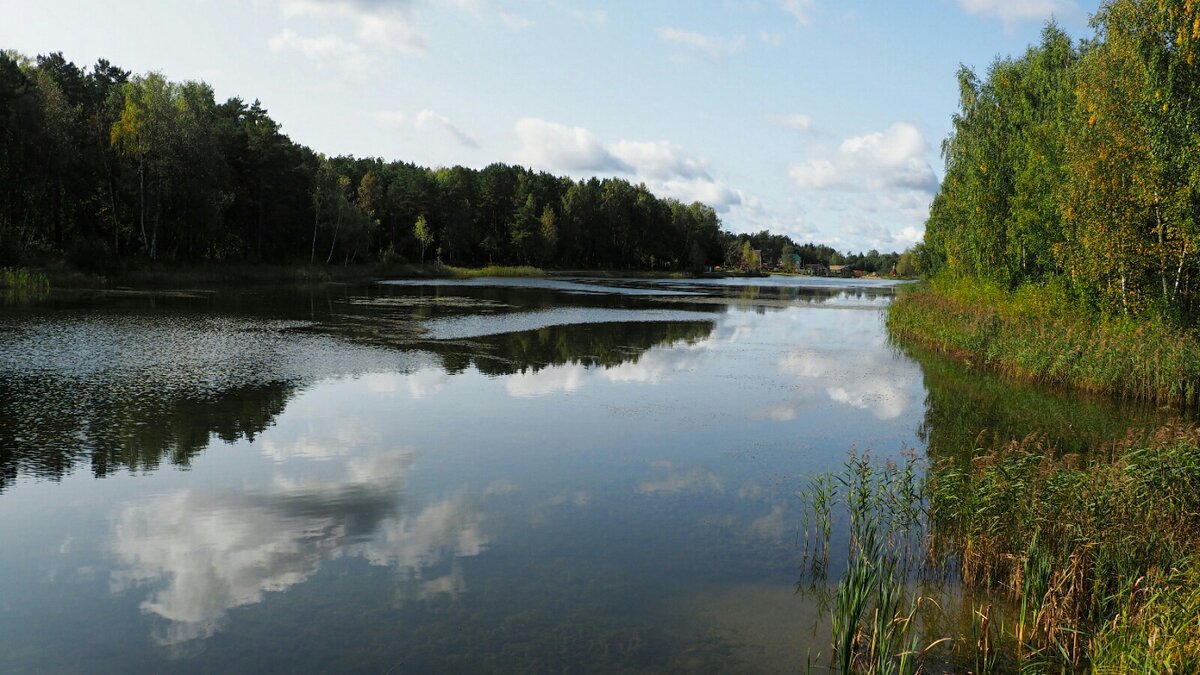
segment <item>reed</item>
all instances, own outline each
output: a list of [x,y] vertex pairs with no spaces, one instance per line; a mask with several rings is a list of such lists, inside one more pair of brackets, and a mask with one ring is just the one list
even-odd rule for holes
[[[969,461],[957,455],[925,467],[914,458],[883,465],[852,455],[842,473],[814,479],[804,494],[806,542],[804,571],[811,578],[830,569],[842,569],[829,604],[833,643],[831,669],[843,673],[903,673],[950,668],[978,673],[1014,671],[1200,673],[1200,429],[1169,426],[1138,436],[1131,435],[1094,450],[1090,455],[1061,454],[1040,435],[983,448]],[[844,524],[847,539],[844,569],[840,557],[830,562],[827,541],[840,530],[832,524]],[[953,620],[951,602],[936,606],[931,597],[950,598],[956,591],[967,621]],[[942,611],[940,620],[925,614]]]
[[1170,610],[1184,599],[1200,605],[1193,583],[1200,539],[1200,432],[1190,428],[1167,427],[1145,437],[1124,439],[1086,459],[1074,454],[1060,455],[1037,436],[985,450],[968,463],[947,459],[932,468],[926,485],[933,556],[954,561],[965,586],[990,590],[1012,602],[1016,613],[1010,638],[1016,659],[1076,668],[1119,660],[1116,654],[1131,653],[1136,644],[1150,657],[1172,655],[1159,664],[1180,673],[1177,654],[1185,653],[1197,634],[1197,614],[1190,614],[1190,623],[1174,621]]
[[39,272],[34,272],[22,267],[5,267],[0,269],[0,289],[5,289],[9,291],[34,293],[48,291],[50,286],[49,277]]
[[545,275],[541,269],[530,266],[508,266],[491,265],[481,268],[471,268],[448,266],[444,267],[450,277],[455,278],[506,277],[541,277]]
[[919,474],[915,455],[908,454],[901,465],[893,462],[879,465],[866,456],[850,455],[843,472],[814,477],[804,497],[805,576],[800,588],[819,593],[824,591],[835,520],[847,524],[846,566],[833,591],[830,615],[833,640],[830,669],[843,674],[859,673],[901,675],[919,672],[921,651],[918,647],[917,619],[923,600],[911,592],[909,580],[923,551],[924,536]]

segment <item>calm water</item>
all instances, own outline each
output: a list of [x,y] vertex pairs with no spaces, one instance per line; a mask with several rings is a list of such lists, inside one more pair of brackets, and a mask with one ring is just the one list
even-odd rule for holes
[[828,652],[826,630],[811,597],[794,593],[800,566],[798,491],[810,475],[838,468],[853,447],[887,457],[909,448],[935,454],[967,448],[981,431],[1008,437],[1045,429],[1069,446],[1165,415],[1039,392],[888,346],[882,316],[896,289],[891,283],[772,278],[701,283],[676,281],[490,280],[157,293],[74,293],[0,311],[0,672],[538,671],[796,671],[810,652]]

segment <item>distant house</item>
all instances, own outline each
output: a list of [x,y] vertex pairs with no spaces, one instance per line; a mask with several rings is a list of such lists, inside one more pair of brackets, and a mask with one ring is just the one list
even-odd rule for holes
[[829,273],[829,269],[821,263],[810,263],[802,266],[802,270],[809,274],[817,276],[824,276]]
[[850,278],[855,276],[854,271],[849,265],[831,265],[829,268],[829,275],[837,277],[843,277]]

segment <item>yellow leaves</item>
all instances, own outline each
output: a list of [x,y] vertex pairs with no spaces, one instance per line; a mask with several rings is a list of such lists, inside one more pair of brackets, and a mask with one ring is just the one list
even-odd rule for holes
[[979,168],[981,173],[986,174],[988,170],[988,166],[986,163],[982,163]]
[[1088,122],[1089,129],[1090,128],[1095,126],[1097,119],[1096,115],[1094,113],[1089,115]]

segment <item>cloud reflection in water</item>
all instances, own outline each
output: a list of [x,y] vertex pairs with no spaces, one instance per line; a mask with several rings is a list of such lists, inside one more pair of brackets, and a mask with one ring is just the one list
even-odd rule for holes
[[413,462],[412,453],[394,452],[347,461],[343,477],[333,481],[276,480],[269,490],[228,493],[184,490],[125,505],[115,517],[113,550],[121,565],[110,577],[114,593],[141,586],[155,587],[141,604],[142,611],[163,618],[168,624],[154,638],[164,646],[214,636],[229,609],[261,602],[265,593],[285,590],[310,578],[326,560],[359,556],[373,565],[394,566],[404,578],[419,581],[418,598],[444,592],[458,594],[466,587],[459,571],[423,582],[421,573],[448,560],[479,555],[490,542],[482,527],[478,506],[461,495],[414,509],[401,498]]

